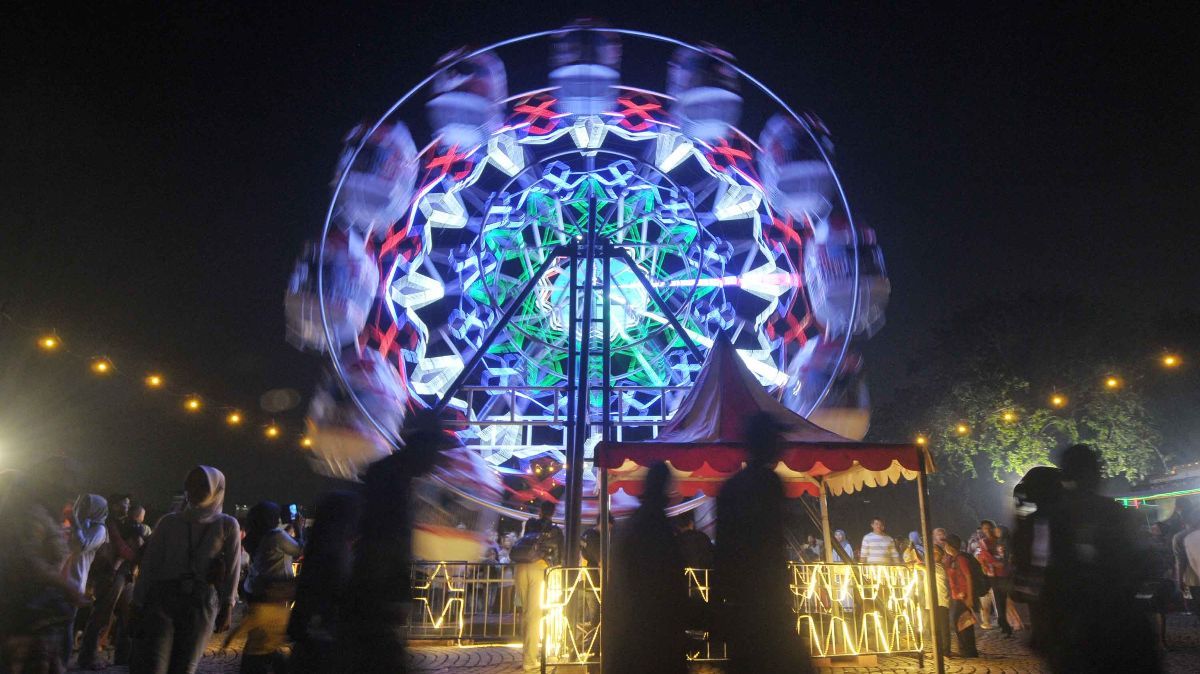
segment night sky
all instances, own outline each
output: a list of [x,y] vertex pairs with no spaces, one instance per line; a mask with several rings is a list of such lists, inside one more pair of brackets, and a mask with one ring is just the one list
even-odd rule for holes
[[[256,413],[262,392],[283,387],[310,393],[319,361],[284,344],[283,285],[303,241],[318,234],[343,133],[363,118],[378,116],[450,48],[562,25],[578,15],[604,16],[614,25],[721,44],[793,106],[817,112],[834,132],[838,166],[856,217],[878,230],[893,288],[887,326],[866,350],[878,400],[924,338],[951,310],[980,297],[1049,288],[1081,292],[1116,304],[1112,335],[1149,308],[1200,309],[1196,225],[1200,220],[1200,90],[1195,10],[1099,9],[1105,3],[1080,3],[1076,9],[914,4],[777,7],[738,3],[566,8],[552,3],[490,3],[486,8],[445,1],[436,5],[234,4],[8,4],[0,32],[0,167],[0,306],[15,322],[0,324],[0,467],[16,467],[36,454],[63,449],[86,460],[92,491],[126,490],[161,503],[193,463],[207,462],[226,470],[232,502],[308,500],[320,485],[287,441],[268,445],[254,427],[230,433],[212,411],[198,419],[182,413],[177,399],[143,392],[135,381],[97,381],[79,361],[38,354],[30,336],[52,327],[81,355],[104,352],[129,376],[159,367],[171,381]],[[304,406],[275,417],[299,431]]]

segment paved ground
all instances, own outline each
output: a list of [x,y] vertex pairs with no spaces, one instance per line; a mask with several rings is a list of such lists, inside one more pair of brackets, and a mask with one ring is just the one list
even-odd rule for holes
[[[434,674],[518,674],[521,670],[519,648],[504,646],[457,647],[416,645],[412,649],[413,671]],[[953,674],[1032,674],[1048,671],[1041,662],[1029,653],[1019,631],[1017,639],[1003,639],[996,630],[981,632],[979,639],[980,659],[947,659],[946,671]],[[1200,620],[1190,615],[1175,615],[1170,618],[1168,629],[1167,671],[1171,674],[1200,674]],[[910,657],[881,657],[876,667],[832,667],[818,669],[823,674],[911,674],[934,671],[932,661],[927,659],[924,669],[919,668],[915,659]],[[232,649],[220,649],[220,640],[213,640],[199,671],[203,674],[231,674],[237,671],[240,658],[238,643]],[[693,674],[718,674],[723,670],[717,665],[700,665],[692,668]],[[560,668],[559,674],[582,672],[582,668]],[[108,674],[124,674],[127,669],[114,667],[107,670]]]

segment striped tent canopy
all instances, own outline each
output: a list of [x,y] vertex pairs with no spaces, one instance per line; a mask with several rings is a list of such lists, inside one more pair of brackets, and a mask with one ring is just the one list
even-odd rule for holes
[[785,448],[775,470],[782,479],[788,496],[819,495],[822,482],[833,496],[917,478],[923,460],[928,473],[935,469],[927,453],[914,444],[869,443],[852,441],[817,426],[773,398],[750,371],[729,340],[722,336],[714,342],[695,384],[656,439],[639,442],[601,442],[596,447],[595,466],[609,471],[609,491],[639,495],[648,467],[665,461],[673,471],[677,488],[682,496],[716,495],[722,483],[746,465],[747,454],[741,443],[746,419],[757,413],[768,412],[784,426]]

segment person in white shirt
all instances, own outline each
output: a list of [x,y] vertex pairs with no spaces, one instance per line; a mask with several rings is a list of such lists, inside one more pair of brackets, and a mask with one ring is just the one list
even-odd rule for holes
[[876,564],[902,564],[901,557],[892,538],[886,535],[886,522],[881,518],[874,518],[871,522],[872,531],[864,536],[859,551],[859,563]]

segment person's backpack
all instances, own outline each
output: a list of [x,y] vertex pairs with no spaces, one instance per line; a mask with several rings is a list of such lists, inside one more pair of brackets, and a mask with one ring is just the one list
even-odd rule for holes
[[529,532],[522,536],[513,546],[510,552],[510,560],[516,563],[527,563],[545,560],[552,564],[556,563],[562,544],[562,532],[558,526],[552,524],[541,530]]
[[967,559],[972,581],[972,585],[975,597],[978,598],[983,596],[991,589],[989,577],[985,575],[981,564],[974,556],[967,554],[961,555]]

